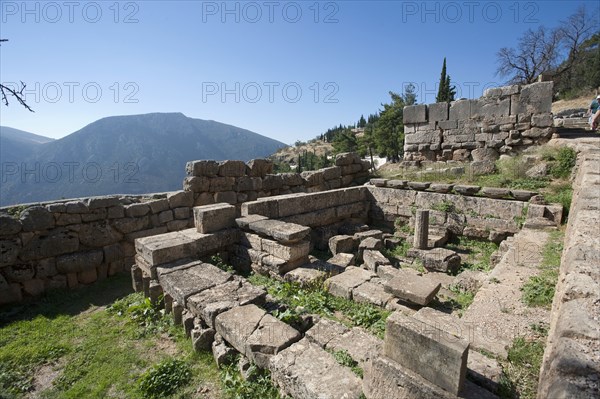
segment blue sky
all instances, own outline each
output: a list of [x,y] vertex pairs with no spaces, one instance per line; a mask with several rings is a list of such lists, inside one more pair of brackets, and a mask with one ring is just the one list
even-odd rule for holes
[[0,80],[5,84],[21,81],[27,83],[27,100],[36,113],[30,113],[13,101],[9,107],[0,107],[0,124],[55,138],[65,136],[102,117],[153,112],[181,112],[193,118],[210,119],[242,127],[287,143],[312,138],[334,125],[354,123],[362,114],[376,113],[382,102],[389,102],[388,91],[402,92],[408,82],[416,83],[419,103],[434,102],[443,57],[447,57],[448,69],[460,97],[478,98],[485,87],[501,85],[502,79],[496,76],[495,53],[503,46],[514,46],[522,33],[541,24],[551,27],[574,12],[581,3],[596,11],[600,8],[599,1],[430,1],[258,1],[254,2],[192,1],[105,1],[89,2],[5,1],[0,2],[0,37],[10,40],[0,46]]

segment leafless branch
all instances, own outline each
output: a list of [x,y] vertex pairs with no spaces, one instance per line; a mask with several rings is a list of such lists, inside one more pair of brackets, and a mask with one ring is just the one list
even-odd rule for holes
[[[0,83],[0,87],[1,99],[5,106],[9,106],[8,96],[14,96],[18,102],[30,112],[34,112],[32,108],[28,105],[24,99],[25,95],[23,92],[26,87],[25,83],[21,81],[21,88],[12,88]],[[0,42],[7,42],[9,39],[0,39]]]

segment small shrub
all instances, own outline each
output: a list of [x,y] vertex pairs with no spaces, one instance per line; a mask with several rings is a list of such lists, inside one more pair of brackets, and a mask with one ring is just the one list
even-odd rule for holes
[[221,378],[226,396],[226,398],[237,399],[253,399],[257,398],[266,399],[280,399],[279,390],[272,384],[269,371],[258,369],[255,365],[251,365],[248,371],[247,379],[243,379],[238,370],[237,365],[237,361],[229,365],[224,367],[221,372]]
[[146,397],[153,398],[159,398],[171,395],[190,380],[192,376],[190,366],[182,360],[172,359],[166,359],[157,364],[140,376],[139,385],[139,389]]
[[576,151],[568,147],[562,147],[558,148],[546,148],[542,154],[542,158],[547,161],[551,161],[550,169],[549,171],[551,176],[555,178],[568,178],[570,175],[572,170],[576,163],[576,159],[577,155]]
[[224,262],[220,255],[212,255],[210,259],[212,264],[222,270],[228,272],[234,272],[234,268],[230,265]]
[[338,351],[333,351],[332,353],[336,361],[341,365],[350,368],[358,377],[363,378],[363,369],[359,367],[357,362],[352,358],[346,350],[340,350]]
[[458,213],[454,204],[450,201],[445,200],[441,202],[433,205],[431,209],[440,211],[445,212],[454,213]]

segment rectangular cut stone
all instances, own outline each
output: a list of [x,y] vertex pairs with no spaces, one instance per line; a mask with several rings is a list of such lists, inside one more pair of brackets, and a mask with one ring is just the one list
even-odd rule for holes
[[384,352],[387,357],[397,362],[403,366],[417,373],[426,379],[455,395],[461,391],[465,381],[467,360],[469,344],[466,340],[456,337],[450,340],[440,340],[441,332],[435,327],[412,318],[407,317],[399,312],[395,312],[386,320],[386,332],[384,344]]
[[235,206],[223,203],[202,206],[193,208],[195,225],[199,233],[211,233],[234,226],[236,211]]
[[303,337],[298,331],[282,321],[266,313],[260,321],[257,327],[246,341],[245,352],[251,362],[262,368],[267,368],[269,365],[269,359],[295,342],[299,341]]
[[403,116],[404,123],[408,124],[417,123],[427,122],[427,105],[413,105],[404,107]]
[[262,288],[254,286],[243,279],[234,276],[233,280],[213,287],[193,295],[188,298],[187,305],[190,311],[194,314],[202,318],[209,327],[214,328],[216,317],[221,313],[238,306],[253,304],[260,306],[264,304],[266,293]]
[[430,122],[448,121],[449,112],[449,104],[446,102],[442,102],[440,103],[434,103],[428,105],[428,118]]
[[254,305],[250,304],[245,306],[240,306],[219,314],[215,320],[215,329],[228,343],[241,353],[247,355],[247,348],[246,344],[248,339],[254,332],[258,326],[262,318],[266,315],[266,311]]
[[304,241],[297,243],[289,245],[284,245],[272,240],[266,239],[262,239],[262,251],[281,259],[285,261],[291,261],[302,258],[307,257],[310,251],[310,241]]
[[311,228],[296,224],[283,222],[278,220],[265,219],[265,220],[254,221],[249,223],[248,228],[253,231],[266,236],[271,237],[281,243],[295,243],[305,238],[310,233]]
[[195,243],[195,239],[186,236],[177,231],[163,234],[136,239],[135,244],[137,254],[141,256],[151,267],[160,264],[175,261],[190,256],[193,251],[193,246]]
[[330,278],[325,281],[325,285],[327,289],[332,295],[342,297],[348,299],[352,299],[352,295],[353,289],[370,280],[374,277],[376,277],[376,274],[358,267],[348,266],[344,272]]
[[242,228],[243,229],[249,229],[249,224],[257,221],[269,219],[267,217],[260,215],[249,215],[244,217],[238,218],[235,221],[238,227]]
[[319,346],[306,339],[302,339],[271,358],[269,365],[273,382],[280,388],[283,394],[294,398],[315,399],[331,399],[335,398],[354,399],[359,399],[362,394],[361,379],[348,368],[338,364],[332,355]]
[[400,269],[395,273],[395,277],[384,283],[385,290],[390,293],[403,300],[424,306],[426,306],[435,296],[441,287],[441,283],[435,283],[430,280],[414,274],[408,271]]
[[216,285],[224,283],[232,278],[231,274],[223,271],[215,266],[204,263],[199,265],[193,265],[187,268],[183,268],[159,276],[159,281],[164,291],[176,300],[180,304],[185,306],[188,297],[203,291]]

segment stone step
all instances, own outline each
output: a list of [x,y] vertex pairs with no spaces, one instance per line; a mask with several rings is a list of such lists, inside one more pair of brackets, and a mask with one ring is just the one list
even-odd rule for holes
[[237,224],[247,230],[252,231],[258,234],[272,238],[281,243],[286,244],[291,244],[303,240],[311,231],[310,227],[308,227],[292,223],[288,223],[278,220],[274,220],[258,215],[251,215],[243,218],[236,219]]
[[348,266],[344,272],[335,276],[331,277],[325,281],[325,287],[332,295],[348,299],[352,299],[352,293],[355,288],[377,276],[375,273],[353,266]]
[[269,365],[272,380],[280,389],[284,395],[288,395],[294,398],[311,399],[359,399],[362,394],[362,380],[348,368],[339,364],[332,355],[318,345],[304,338],[271,358]]
[[394,277],[393,277],[384,283],[385,291],[405,301],[419,305],[426,306],[435,296],[441,288],[441,284],[433,282],[408,270],[400,269],[393,273]]

